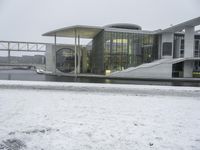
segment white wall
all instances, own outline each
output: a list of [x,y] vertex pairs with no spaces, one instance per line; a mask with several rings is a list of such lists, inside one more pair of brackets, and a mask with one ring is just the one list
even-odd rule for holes
[[46,57],[46,71],[51,71],[49,72],[55,73],[56,72],[56,68],[55,55],[55,49],[53,49],[53,45],[52,44],[48,44],[47,46],[46,55],[45,53]]
[[47,46],[46,57],[46,70],[52,72],[54,74],[59,73],[57,72],[61,72],[60,71],[56,69],[56,52],[61,49],[63,48],[67,48],[74,49],[74,46],[70,45],[56,45],[56,46],[52,44],[48,44]]
[[186,78],[190,78],[194,75],[192,75],[193,69],[193,63],[195,62],[191,61],[186,61],[184,62],[184,66],[183,71],[184,69],[183,73],[183,77]]

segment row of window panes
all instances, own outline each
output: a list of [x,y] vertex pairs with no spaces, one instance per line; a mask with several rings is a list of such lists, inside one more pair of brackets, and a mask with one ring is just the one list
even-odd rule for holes
[[[115,66],[113,69],[118,68],[125,68],[131,66],[135,66],[141,63],[141,59],[145,62],[149,62],[153,60],[152,56],[153,50],[152,52],[153,40],[154,40],[152,35],[131,34],[126,33],[106,32],[105,33],[104,38],[106,59],[105,57],[104,60],[105,68],[112,68],[112,65]],[[117,68],[115,63],[119,65]],[[125,55],[128,57],[123,57],[123,55]],[[142,55],[142,50],[144,51]],[[147,48],[142,48],[142,47],[146,47]],[[120,58],[122,59],[117,59]],[[111,67],[106,67],[109,66]]]

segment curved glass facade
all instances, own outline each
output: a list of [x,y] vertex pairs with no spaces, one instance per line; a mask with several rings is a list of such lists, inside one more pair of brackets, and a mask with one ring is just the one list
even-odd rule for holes
[[98,73],[103,74],[108,70],[111,72],[118,71],[125,69],[129,67],[134,67],[139,65],[143,63],[147,63],[151,62],[156,59],[158,59],[158,37],[155,35],[147,34],[129,33],[121,32],[117,32],[103,31],[93,39],[92,60],[92,69],[94,73]]
[[56,52],[56,67],[59,71],[67,73],[74,71],[74,58],[75,60],[74,54],[74,50],[68,48],[64,48],[59,50]]

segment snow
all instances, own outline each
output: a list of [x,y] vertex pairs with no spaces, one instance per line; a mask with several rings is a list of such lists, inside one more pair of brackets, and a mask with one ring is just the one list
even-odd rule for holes
[[0,81],[0,146],[6,150],[10,147],[15,143],[16,150],[21,149],[42,150],[59,150],[63,149],[72,150],[87,150],[91,149],[104,150],[114,149],[115,150],[140,150],[153,149],[158,150],[162,149],[171,150],[199,150],[200,148],[200,89],[197,87],[181,87],[159,86],[131,85],[119,85],[76,83],[62,83],[11,81]]

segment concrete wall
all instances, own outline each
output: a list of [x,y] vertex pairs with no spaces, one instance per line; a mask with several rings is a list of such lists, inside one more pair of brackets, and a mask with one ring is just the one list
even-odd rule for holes
[[[62,73],[57,69],[56,68],[56,52],[61,49],[66,48],[68,48],[74,50],[74,45],[63,45],[65,44],[60,45],[56,45],[56,46],[53,44],[49,44],[47,45],[46,58],[46,70],[52,72],[54,74]],[[77,73],[80,73],[81,69],[83,73],[84,72],[87,72],[87,50],[85,48],[81,47],[81,50],[79,54],[78,52],[78,48],[77,51],[77,56],[78,54],[80,59],[77,60],[78,63],[77,66],[78,64],[83,67],[81,68],[77,67]],[[81,64],[82,61],[82,66]],[[81,57],[82,56],[84,57]]]
[[194,63],[193,61],[185,61],[184,64],[183,73],[183,77],[188,78],[192,78],[193,74],[192,76]]
[[56,65],[55,50],[53,49],[53,45],[52,44],[48,44],[47,46],[46,55],[45,53],[46,57],[46,71],[51,71],[49,72],[55,73],[56,71]]
[[61,49],[65,48],[69,48],[73,50],[74,48],[74,46],[72,45],[56,45],[56,46],[52,44],[48,44],[47,46],[47,50],[45,56],[46,54],[46,70],[52,72],[54,74],[59,73],[57,72],[61,72],[60,71],[56,69],[56,52]]

